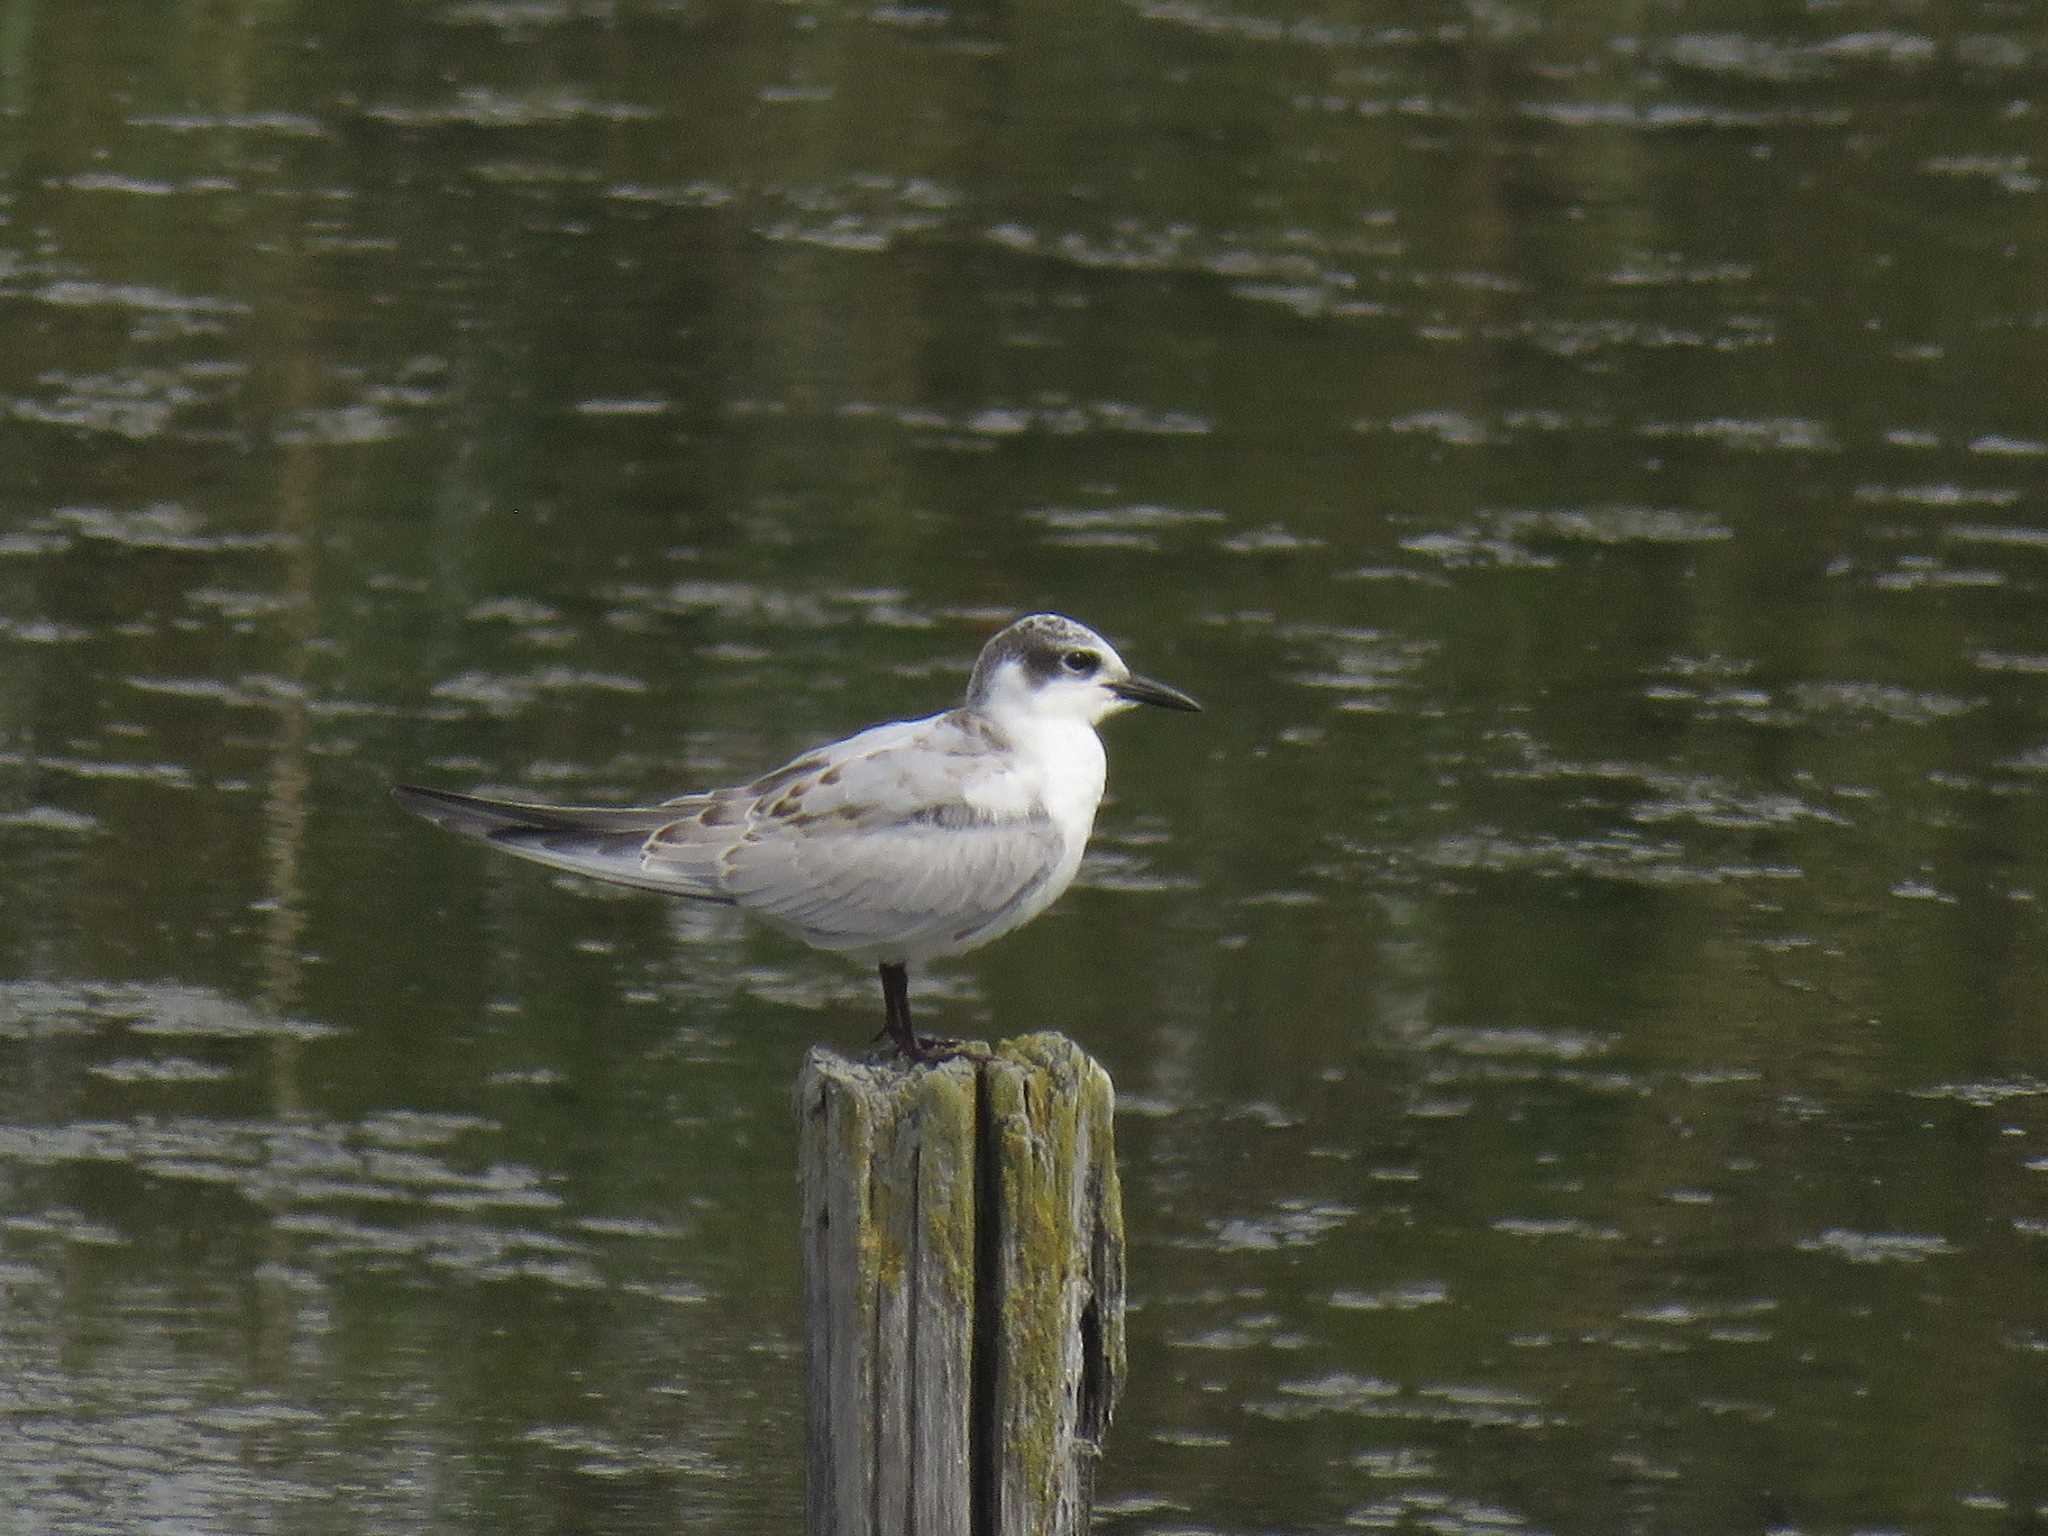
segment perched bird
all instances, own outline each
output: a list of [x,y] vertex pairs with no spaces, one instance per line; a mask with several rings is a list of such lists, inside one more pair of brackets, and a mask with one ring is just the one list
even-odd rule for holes
[[922,1061],[947,1054],[950,1043],[917,1035],[910,1021],[907,966],[973,950],[1033,919],[1068,888],[1080,864],[1105,784],[1105,754],[1095,727],[1104,717],[1137,703],[1198,711],[1188,694],[1135,674],[1101,636],[1065,616],[1034,613],[993,636],[976,661],[962,706],[926,718],[882,724],[802,755],[748,784],[691,794],[643,808],[564,807],[500,801],[411,785],[394,789],[401,804],[437,824],[528,859],[597,879],[740,907],[812,945],[879,966],[888,1034],[904,1057]]

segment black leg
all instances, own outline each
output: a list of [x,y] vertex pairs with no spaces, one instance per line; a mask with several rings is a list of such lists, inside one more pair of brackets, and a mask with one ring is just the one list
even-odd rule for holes
[[878,966],[885,1004],[885,1033],[891,1038],[900,1054],[914,1060],[922,1058],[922,1045],[911,1026],[906,967],[903,963],[883,962]]
[[886,1021],[883,1033],[891,1039],[900,1055],[913,1062],[943,1061],[959,1054],[959,1042],[953,1040],[918,1036],[912,1027],[908,993],[907,966],[902,963],[883,962],[878,967],[884,995]]

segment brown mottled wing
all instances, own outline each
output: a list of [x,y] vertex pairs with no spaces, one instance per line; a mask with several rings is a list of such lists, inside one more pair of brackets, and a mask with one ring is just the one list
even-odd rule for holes
[[1059,834],[1038,804],[1035,785],[1018,782],[1000,740],[981,718],[958,711],[929,719],[881,726],[801,759],[747,787],[677,803],[678,819],[655,834],[647,844],[647,868],[671,867],[823,948],[914,958],[962,947],[1024,899],[1058,868],[1064,848]]

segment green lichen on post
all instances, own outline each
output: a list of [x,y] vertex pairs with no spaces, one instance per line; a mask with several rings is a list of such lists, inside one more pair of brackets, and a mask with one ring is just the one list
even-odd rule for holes
[[1004,1044],[987,1070],[992,1137],[1002,1187],[1000,1276],[1003,1354],[995,1378],[1004,1447],[1002,1530],[1064,1529],[1086,1508],[1089,1467],[1124,1372],[1121,1307],[1123,1238],[1119,1191],[1113,1179],[1113,1088],[1106,1073],[1063,1036],[1037,1034]]
[[[1072,1202],[1065,1208],[1084,1218],[1092,1241],[1088,1253],[1075,1252],[1074,1261],[1087,1264],[1090,1282],[1103,1307],[1101,1346],[1111,1391],[1120,1389],[1127,1363],[1123,1310],[1125,1234],[1114,1132],[1115,1090],[1108,1072],[1064,1035],[1040,1032],[1003,1043],[997,1055],[1031,1066],[1047,1075],[1051,1093],[1042,1125],[1052,1135],[1054,1165],[1070,1173],[1059,1193]],[[1094,1187],[1074,1189],[1075,1178],[1092,1179]],[[1059,1220],[1055,1209],[1047,1211],[1048,1219]]]
[[1094,1457],[1123,1373],[1123,1236],[1113,1156],[1113,1090],[1105,1073],[1063,1037],[1041,1034],[935,1066],[855,1063],[818,1050],[806,1064],[796,1100],[804,1138],[806,1368],[811,1390],[808,1519],[814,1536],[892,1536],[906,1529],[986,1532],[988,1536],[1077,1536],[1086,1529]]
[[941,1281],[947,1294],[959,1298],[963,1307],[971,1307],[974,1289],[976,1169],[977,1074],[967,1062],[958,1059],[932,1071],[917,1074],[916,1131],[921,1147],[917,1197],[920,1217],[930,1249],[939,1257]]

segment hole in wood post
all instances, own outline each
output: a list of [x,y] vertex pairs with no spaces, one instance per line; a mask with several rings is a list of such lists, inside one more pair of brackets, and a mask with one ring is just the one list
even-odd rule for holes
[[1077,1387],[1078,1397],[1076,1421],[1077,1435],[1099,1448],[1106,1426],[1107,1410],[1107,1364],[1104,1351],[1098,1299],[1091,1296],[1079,1319],[1081,1338],[1081,1375]]

